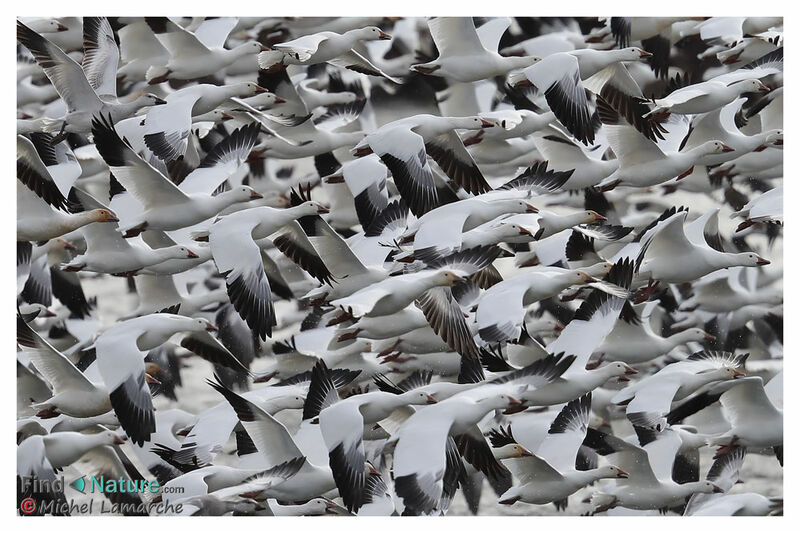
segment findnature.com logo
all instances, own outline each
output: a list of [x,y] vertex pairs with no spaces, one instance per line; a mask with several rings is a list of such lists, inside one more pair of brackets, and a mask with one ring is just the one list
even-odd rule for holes
[[119,479],[107,479],[103,476],[98,477],[90,476],[88,485],[84,476],[73,481],[70,485],[81,493],[87,493],[87,488],[89,493],[143,493],[147,491],[151,493],[158,493],[161,487],[158,480],[131,480],[120,477]]
[[[180,514],[182,510],[182,503],[172,504],[168,502],[156,501],[134,503],[128,502],[110,503],[104,498],[100,500],[78,501],[64,498],[65,481],[63,476],[52,480],[39,480],[32,476],[18,478],[20,498],[19,507],[20,512],[25,515],[61,515],[105,513],[122,514],[136,513],[155,514]],[[161,487],[157,480],[132,480],[121,477],[117,479],[93,476],[89,477],[81,476],[68,484],[82,494],[104,494],[123,493],[145,495],[141,500],[153,500],[146,495],[161,493],[183,493],[183,487]],[[23,497],[23,495],[41,495],[37,498]]]

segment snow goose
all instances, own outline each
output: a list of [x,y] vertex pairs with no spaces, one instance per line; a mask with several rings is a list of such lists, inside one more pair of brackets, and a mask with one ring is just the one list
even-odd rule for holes
[[403,238],[409,240],[413,237],[415,257],[422,259],[429,256],[445,255],[461,248],[464,233],[498,217],[512,213],[538,213],[538,208],[530,204],[522,191],[507,190],[505,191],[494,191],[437,207],[434,203],[431,210],[427,210],[405,231]]
[[601,479],[610,478],[627,478],[628,474],[618,467],[610,465],[586,470],[576,470],[575,465],[580,446],[586,435],[591,403],[591,392],[566,404],[561,410],[550,426],[547,435],[533,456],[507,460],[508,464],[517,477],[519,484],[514,486],[501,495],[498,502],[505,505],[512,505],[519,501],[532,504],[543,504],[565,500],[580,488]]
[[263,52],[257,56],[260,68],[272,72],[283,69],[288,65],[313,65],[326,62],[336,66],[364,74],[383,77],[396,83],[401,83],[397,79],[389,76],[353,48],[361,41],[382,40],[388,40],[392,37],[375,26],[369,26],[362,28],[352,29],[342,34],[330,31],[325,31],[303,36],[294,40],[272,45],[272,50]]
[[76,417],[89,417],[104,414],[112,409],[107,390],[102,384],[92,382],[63,354],[55,349],[18,316],[17,323],[17,342],[36,368],[53,387],[52,397],[34,405],[40,418],[54,417],[61,413]]
[[[139,273],[143,274],[162,275],[171,275],[189,271],[193,268],[210,260],[212,257],[210,246],[202,243],[192,242],[190,246],[188,243],[188,236],[180,235],[181,240],[177,241],[171,238],[165,233],[155,230],[149,230],[142,233],[140,238],[146,245],[154,250],[173,247],[180,244],[187,248],[192,250],[196,257],[189,259],[181,257],[174,259],[168,259],[164,261],[144,267]],[[135,238],[132,242],[136,242]]]
[[135,19],[118,30],[120,56],[121,64],[117,72],[117,76],[121,82],[126,83],[133,81],[144,80],[147,70],[154,65],[165,65],[169,58],[169,53],[158,40],[144,19]]
[[344,104],[349,104],[354,102],[360,97],[354,92],[349,91],[333,92],[327,92],[318,88],[319,82],[315,79],[305,79],[298,84],[296,88],[299,96],[309,110],[312,111],[319,107],[325,107]]
[[[127,117],[144,107],[162,104],[163,100],[152,94],[142,94],[130,102],[122,103],[115,98],[115,92],[105,99],[99,96],[81,66],[66,54],[59,47],[18,21],[17,26],[17,39],[29,49],[66,104],[67,113],[62,120],[52,121],[56,123],[61,122],[61,132],[89,132],[92,115],[98,112],[109,114],[115,122]],[[90,54],[91,61],[86,66],[105,66],[107,61],[113,61],[109,54],[119,54],[115,44],[111,49],[98,49],[96,53]],[[98,85],[97,89],[109,87],[108,76],[98,74],[92,78],[96,82],[104,79],[105,85]],[[58,132],[57,126],[52,133]],[[111,83],[116,79],[112,76]]]
[[714,313],[720,313],[733,312],[746,306],[762,304],[779,305],[783,300],[783,295],[781,289],[774,287],[759,287],[757,270],[740,267],[735,267],[712,273],[697,281],[693,286],[693,295],[680,304],[679,309],[684,310],[700,309]]
[[[125,440],[112,431],[105,430],[97,433],[87,434],[72,432],[61,432],[50,435],[35,435],[22,442],[17,449],[17,465],[18,505],[26,498],[36,497],[40,510],[44,507],[40,502],[52,500],[58,505],[69,506],[62,493],[58,493],[50,489],[38,489],[31,479],[41,482],[49,481],[49,488],[56,480],[56,472],[74,463],[91,450],[99,447],[122,444]],[[58,514],[63,511],[56,508],[52,514]]]
[[675,483],[671,477],[676,454],[683,443],[677,432],[668,428],[655,434],[655,439],[641,446],[627,442],[615,436],[591,429],[587,433],[587,444],[600,454],[613,456],[615,463],[627,473],[629,477],[613,486],[605,487],[592,495],[591,500],[594,507],[592,514],[603,512],[614,507],[643,510],[665,508],[683,505],[685,498],[696,493],[722,492],[721,488],[706,480],[681,484]]
[[701,158],[697,164],[711,166],[720,164],[757,149],[767,142],[769,138],[775,134],[782,134],[782,130],[776,129],[766,130],[754,135],[745,135],[736,127],[735,118],[745,100],[744,98],[740,98],[721,108],[693,118],[688,135],[684,140],[682,150],[696,147],[708,140],[718,140],[734,149],[733,153],[726,155],[720,154]]
[[294,84],[285,71],[270,73],[263,69],[259,71],[258,82],[271,90],[282,99],[286,101],[281,107],[281,115],[272,115],[248,113],[266,127],[268,120],[273,122],[267,132],[269,136],[258,145],[256,151],[262,151],[266,156],[284,159],[296,159],[321,155],[347,146],[351,146],[363,139],[364,133],[345,127],[357,120],[367,100],[360,100],[340,106],[332,106],[326,113],[311,120],[313,113],[302,99]]
[[80,166],[71,150],[64,144],[52,145],[52,136],[45,134],[32,134],[30,139],[20,135],[17,136],[17,178],[47,203],[57,209],[64,209],[69,206],[66,199],[72,186],[81,174]]
[[699,35],[701,39],[709,43],[731,44],[740,40],[746,35],[757,34],[773,27],[782,27],[782,19],[775,17],[719,17],[709,18],[695,24],[680,33],[684,36]]
[[725,390],[719,398],[724,415],[731,425],[730,429],[723,434],[712,437],[709,441],[710,445],[720,445],[716,456],[724,455],[735,449],[735,445],[755,448],[772,447],[781,465],[783,464],[783,434],[782,385],[783,375],[779,372],[766,386],[761,376],[750,377],[719,385],[712,389],[715,394]]
[[499,250],[494,246],[463,251],[429,262],[424,270],[391,277],[366,287],[347,297],[331,301],[330,304],[346,310],[345,316],[352,318],[364,316],[373,317],[390,315],[403,310],[413,301],[420,297],[425,292],[438,287],[448,287],[490,265],[497,257]]
[[[721,488],[723,491],[728,492],[740,480],[740,470],[744,461],[746,452],[745,448],[740,447],[736,447],[729,453],[716,459],[707,473],[706,479]],[[688,516],[696,514],[696,512],[710,503],[727,497],[729,495],[711,494],[695,494],[689,500],[684,511],[684,516]]]
[[221,500],[226,500],[246,493],[261,492],[281,483],[296,474],[305,462],[305,457],[291,459],[268,469],[246,469],[223,465],[210,465],[186,473],[171,480],[164,485],[164,500],[174,505],[181,503],[188,506],[194,506],[205,502],[203,497],[207,496]]
[[[277,209],[265,206],[247,209],[219,218],[208,231],[208,237],[214,261],[218,270],[226,279],[229,297],[236,310],[255,333],[263,339],[271,335],[272,326],[276,324],[271,290],[263,265],[260,245],[257,241],[268,238],[284,226],[302,217],[327,212],[326,208],[315,202],[310,200],[286,209]],[[249,234],[249,239],[241,237]]]
[[136,309],[127,318],[154,313],[173,306],[178,306],[174,313],[186,316],[195,316],[203,310],[223,302],[227,301],[227,291],[223,288],[212,289],[206,292],[198,291],[191,293],[180,292],[172,275],[150,275],[144,274],[136,277],[135,283],[139,301]]
[[267,500],[267,504],[271,512],[275,516],[308,516],[337,515],[342,514],[342,508],[334,502],[326,498],[318,498],[318,497],[301,504],[283,504],[274,499]]
[[479,299],[477,309],[477,319],[479,336],[487,343],[494,343],[510,340],[516,340],[521,336],[526,307],[536,302],[556,295],[565,289],[574,285],[590,283],[597,280],[583,271],[571,271],[554,267],[543,269],[539,267],[532,267],[510,279],[501,281],[487,290]]
[[70,213],[54,209],[38,196],[18,181],[17,186],[17,241],[25,241],[42,242],[65,235],[95,222],[118,222],[117,218],[109,209],[102,207],[94,208],[76,213]]
[[[179,451],[171,456],[174,461],[189,467],[195,462],[204,465],[210,463],[228,441],[238,422],[235,411],[227,401],[223,401],[198,413],[198,419],[180,445],[182,449],[191,453],[183,454]],[[272,416],[285,410],[303,408],[306,391],[303,385],[287,385],[261,388],[245,392],[241,396],[259,407]],[[347,376],[352,381],[353,373],[338,372],[335,376],[337,385],[341,387],[349,383],[342,377]]]
[[68,31],[68,27],[57,20],[53,18],[34,18],[22,17],[20,20],[27,24],[30,28],[39,33],[50,33]]
[[688,86],[674,91],[665,97],[654,101],[655,107],[648,112],[645,116],[664,113],[689,114],[697,114],[711,112],[734,101],[743,93],[761,91],[766,93],[770,89],[754,77],[750,79],[737,80],[728,83],[724,80],[713,79],[705,82]]
[[670,283],[691,282],[719,269],[736,266],[754,267],[768,265],[769,261],[752,252],[728,253],[712,248],[699,232],[690,232],[692,237],[683,229],[688,212],[682,211],[674,214],[659,225],[644,251],[639,276],[645,277],[649,275],[652,279]]
[[[756,493],[747,493],[729,494],[696,494],[691,497],[684,512],[684,516],[766,516],[781,515],[783,511],[783,501],[779,498],[768,498]],[[745,458],[746,449],[742,447],[735,447],[728,453],[716,459],[707,473],[707,479],[727,492],[740,480],[740,470]]]
[[711,140],[683,152],[665,152],[654,142],[644,136],[619,115],[602,97],[598,97],[598,111],[612,149],[619,160],[619,168],[598,184],[605,191],[620,185],[643,187],[662,183],[676,176],[680,179],[689,174],[697,162],[704,156],[728,152],[732,152],[733,148],[727,146],[719,140]]
[[736,43],[730,43],[728,48],[721,48],[716,53],[717,58],[723,65],[742,65],[753,61],[775,50],[783,44],[783,31],[770,30],[739,39]]
[[[538,214],[518,214],[510,216],[502,220],[500,224],[514,224],[531,233],[534,240],[538,240],[550,237],[570,228],[580,226],[579,231],[586,232],[587,236],[593,231],[586,225],[600,224],[608,219],[593,210],[586,210],[573,213],[561,214],[541,210]],[[517,236],[505,242],[519,242],[527,239],[519,236],[526,234],[522,230]]]
[[392,173],[399,191],[413,212],[420,216],[438,205],[439,201],[432,171],[427,161],[426,155],[431,157],[450,179],[469,192],[477,194],[490,190],[480,170],[456,133],[455,129],[467,129],[472,130],[493,127],[494,123],[478,117],[444,117],[422,114],[386,124],[360,141],[352,150],[354,155],[363,156],[372,153],[377,154]]
[[539,57],[506,57],[498,55],[497,50],[501,38],[512,22],[509,17],[494,18],[476,30],[470,17],[433,17],[427,22],[439,55],[434,61],[422,64],[412,65],[411,70],[428,75],[443,77],[459,82],[472,82],[505,75],[511,70],[525,68],[541,60]]
[[139,242],[131,242],[123,238],[116,229],[109,224],[85,226],[80,230],[87,244],[85,253],[77,256],[67,263],[63,264],[62,268],[68,272],[87,271],[105,273],[126,276],[134,275],[143,268],[173,259],[185,260],[199,257],[190,249],[181,245],[176,245],[164,248],[153,249]]
[[402,335],[408,332],[428,325],[425,317],[421,310],[414,304],[407,307],[391,315],[371,317],[363,317],[354,325],[338,330],[338,340],[342,342],[351,338],[364,338],[378,340],[391,339]]
[[365,472],[365,454],[361,438],[366,426],[371,426],[389,416],[395,409],[409,405],[426,405],[436,403],[436,399],[429,394],[419,390],[412,390],[399,394],[377,391],[352,396],[340,401],[333,382],[328,375],[324,361],[320,361],[313,370],[309,396],[311,402],[318,394],[323,397],[318,418],[322,435],[328,449],[331,468],[340,493],[348,510],[355,513],[362,505],[362,499],[368,476]]
[[588,156],[581,147],[556,128],[549,127],[536,133],[533,137],[536,147],[547,162],[548,167],[552,170],[563,172],[571,171],[571,176],[560,188],[572,190],[595,186],[619,167],[619,159],[598,159]]
[[[395,409],[407,405],[424,405],[436,403],[436,399],[422,391],[412,390],[399,394],[377,391],[356,395],[324,408],[318,416],[323,439],[328,447],[331,469],[345,504],[349,511],[356,512],[362,505],[360,499],[365,489],[368,476],[364,474],[364,464],[365,458],[361,437],[365,424],[374,424],[390,415]],[[328,384],[323,383],[328,391],[335,391],[332,382]]]
[[186,154],[189,145],[188,140],[192,128],[193,118],[213,111],[228,99],[234,99],[235,104],[246,106],[243,102],[235,102],[237,97],[249,96],[267,93],[267,90],[252,82],[241,82],[235,84],[219,86],[207,84],[191,85],[169,94],[165,99],[165,105],[155,107],[148,111],[145,119],[144,142],[148,149],[162,161],[169,162]]
[[[163,313],[121,321],[103,332],[94,343],[97,355],[97,369],[110,396],[111,404],[122,426],[133,442],[140,444],[150,440],[150,436],[155,430],[152,399],[145,370],[144,358],[149,351],[162,345],[177,333],[190,332],[182,344],[189,346],[193,339],[217,359],[231,365],[235,358],[207,332],[216,329],[209,321],[203,318],[196,319]],[[199,352],[207,352],[193,346],[191,350]]]
[[[236,415],[255,445],[265,466],[270,468],[293,459],[305,459],[299,471],[291,478],[275,487],[267,490],[267,494],[282,501],[302,501],[324,494],[336,488],[333,476],[327,464],[318,466],[312,463],[299,447],[284,425],[257,405],[218,383],[208,381],[213,388],[223,395],[235,410]],[[313,426],[305,426],[309,429]]]
[[[624,381],[629,379],[628,375],[638,372],[622,362],[613,362],[601,367],[590,370],[586,368],[592,353],[612,329],[625,301],[623,297],[595,288],[562,331],[557,339],[546,346],[547,353],[562,353],[569,356],[574,356],[575,360],[559,378],[537,389],[524,392],[521,396],[529,405],[554,405],[570,401],[599,387],[610,379],[616,377]],[[634,266],[630,260],[621,259],[613,266],[603,281],[624,289],[629,288]],[[525,373],[525,368],[503,376],[502,380],[514,380]]]
[[687,513],[690,516],[783,516],[783,498],[769,498],[754,492],[743,493],[722,495],[715,499],[709,501]]
[[385,280],[366,287],[349,296],[331,301],[331,304],[346,309],[348,314],[355,317],[365,316],[373,317],[390,315],[402,310],[427,290],[440,286],[448,286],[464,278],[448,270],[425,270],[420,272],[391,277]]
[[223,70],[241,57],[260,53],[265,48],[257,41],[248,41],[239,45],[232,49],[225,49],[224,44],[229,33],[238,22],[237,18],[223,18],[224,24],[216,24],[207,27],[207,32],[200,26],[193,34],[165,17],[145,17],[145,21],[158,39],[171,56],[165,65],[155,65],[146,72],[146,80],[151,86],[171,79],[180,80],[191,80],[214,74]]
[[783,224],[783,186],[778,186],[752,199],[741,209],[731,214],[731,219],[738,216],[746,219],[737,226],[737,232],[741,231],[754,224],[759,223],[765,223],[770,224],[772,223]]
[[545,99],[554,115],[578,141],[587,145],[594,144],[595,134],[582,81],[596,74],[613,63],[636,60],[653,54],[634,47],[620,50],[603,51],[587,49],[558,53],[546,57],[542,61],[524,69],[520,75],[509,79],[515,87],[532,86],[545,95]]
[[[304,222],[304,228],[291,224],[287,230],[275,239],[276,247],[298,264],[304,265],[308,270],[313,270],[315,277],[323,279],[323,285],[308,292],[302,298],[314,305],[348,296],[368,285],[384,280],[390,273],[380,265],[366,265],[352,249],[348,243],[320,216]],[[313,264],[323,265],[319,273],[314,269]]]
[[627,301],[613,329],[599,346],[594,350],[594,355],[600,359],[617,360],[633,365],[650,361],[662,355],[667,354],[677,347],[692,342],[702,342],[706,340],[714,340],[715,337],[698,328],[689,328],[666,337],[656,334],[651,328],[651,316],[658,302],[648,302],[644,304],[641,314]]
[[236,130],[224,141],[216,146],[204,159],[200,166],[189,174],[178,186],[136,154],[119,136],[110,121],[104,117],[94,118],[92,130],[98,150],[116,179],[143,205],[143,211],[130,220],[121,219],[119,230],[126,237],[131,237],[148,228],[164,230],[175,230],[190,226],[212,217],[231,205],[263,197],[250,187],[242,186],[211,196],[212,192],[243,163],[255,143],[259,128],[258,124],[251,124]]
[[442,501],[453,488],[449,486],[461,465],[456,442],[450,437],[459,435],[474,428],[476,423],[494,409],[503,409],[520,405],[519,401],[506,394],[492,393],[485,391],[482,397],[453,397],[416,412],[405,422],[390,442],[396,442],[394,457],[395,491],[403,501],[407,513],[418,514],[428,514],[441,507]]
[[701,351],[693,354],[685,359],[667,366],[652,375],[646,377],[620,391],[612,398],[612,402],[621,405],[626,405],[626,414],[632,424],[661,431],[666,425],[666,416],[669,412],[674,401],[682,400],[703,386],[719,381],[740,378],[745,374],[735,368],[743,366],[748,354],[736,356],[729,352]]

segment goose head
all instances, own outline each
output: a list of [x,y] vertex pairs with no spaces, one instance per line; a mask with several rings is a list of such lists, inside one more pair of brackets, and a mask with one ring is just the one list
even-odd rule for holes
[[539,225],[549,226],[550,231],[557,232],[559,228],[566,228],[575,226],[581,224],[598,224],[607,220],[607,218],[592,210],[588,210],[566,215],[553,217],[545,215]]
[[106,209],[94,209],[89,212],[90,217],[93,221],[98,222],[118,222],[119,220],[112,212]]
[[164,255],[168,259],[195,259],[200,257],[196,253],[185,246],[178,245],[160,249]]
[[269,410],[275,413],[283,410],[292,409],[300,409],[304,406],[305,400],[304,396],[297,394],[290,395],[286,395],[271,399],[267,402],[269,405]]
[[727,366],[715,370],[710,373],[714,377],[720,380],[726,381],[727,380],[737,379],[746,376],[745,373],[740,371],[733,367]]
[[763,144],[767,147],[777,147],[782,148],[783,144],[783,134],[782,130],[775,130],[775,131],[767,135]]
[[625,479],[629,478],[629,474],[625,471],[618,467],[613,465],[607,465],[597,469],[596,472],[600,479]]
[[615,361],[597,370],[608,375],[609,379],[614,377],[618,377],[618,381],[624,382],[626,381],[630,381],[629,375],[638,374],[638,371],[625,363],[620,361]]
[[219,329],[208,320],[204,318],[200,317],[195,318],[183,317],[178,318],[185,318],[187,322],[183,330],[184,331],[194,331],[198,332],[207,331],[216,331]]
[[601,278],[608,274],[613,266],[613,264],[607,261],[604,261],[599,263],[592,265],[588,267],[584,267],[580,269],[596,278]]
[[592,210],[587,210],[582,213],[582,218],[586,221],[585,223],[591,224],[595,224],[609,220],[604,216]]
[[354,31],[359,40],[391,40],[392,36],[385,32],[384,32],[379,28],[375,26],[368,26]]
[[263,51],[269,50],[270,49],[263,46],[258,42],[256,41],[248,41],[233,48],[230,52],[237,56],[245,56],[253,54],[257,54]]
[[739,95],[748,92],[768,92],[771,90],[758,79],[746,79],[729,84],[728,87],[735,89]]
[[248,186],[240,186],[224,192],[219,196],[223,196],[227,199],[235,203],[244,202],[263,198],[263,196],[252,188]]
[[498,204],[498,206],[503,206],[507,213],[538,213],[539,209],[536,207],[521,199],[505,199],[501,200],[495,200]]
[[325,498],[320,497],[318,498],[314,498],[303,504],[296,506],[297,515],[316,516],[330,513],[335,515],[336,509],[340,507],[332,501]]
[[459,281],[463,281],[465,279],[454,272],[447,270],[439,272],[435,275],[434,279],[435,285],[446,286],[451,286]]
[[241,97],[247,97],[265,93],[270,92],[265,89],[257,84],[252,82],[241,82],[243,83],[238,83],[231,86],[234,96]]
[[294,210],[297,215],[297,218],[301,218],[301,217],[328,213],[330,209],[315,201],[311,200],[302,203],[293,208],[288,208]]
[[428,405],[437,403],[437,400],[431,395],[423,391],[419,390],[412,390],[404,393],[399,396],[405,401],[407,405]]
[[140,107],[163,105],[167,103],[165,100],[152,93],[147,93],[138,97],[135,101],[136,105]]
[[119,436],[116,432],[109,430],[105,430],[98,434],[98,446],[107,445],[118,445],[123,444],[127,439],[126,435]]
[[197,116],[192,117],[193,123],[197,123],[203,121],[208,121],[216,123],[219,123],[224,121],[233,119],[233,116],[219,109],[215,109],[207,113]]
[[69,28],[55,19],[47,18],[49,19],[40,19],[28,22],[30,28],[39,33],[53,33],[67,31],[69,30]]
[[750,267],[759,266],[765,266],[771,264],[770,260],[765,259],[754,253],[750,252],[744,252],[742,253],[730,254],[732,266],[746,266]]
[[698,147],[697,152],[700,155],[710,155],[723,153],[727,153],[735,151],[732,147],[726,145],[722,142],[718,140],[712,140],[704,143]]
[[572,272],[568,272],[564,274],[567,277],[567,281],[574,285],[581,285],[598,281],[597,279],[588,273],[581,270]]
[[532,238],[534,234],[529,229],[519,224],[501,222],[496,226],[496,230],[500,237],[505,237],[509,238],[519,236],[527,236]]
[[492,449],[492,453],[496,459],[508,459],[526,457],[530,457],[534,455],[522,445],[515,443],[507,444],[501,447]]
[[692,492],[697,493],[704,493],[708,494],[713,493],[722,493],[725,491],[715,484],[709,481],[701,481],[694,484]]
[[699,328],[691,328],[677,333],[670,338],[680,343],[693,342],[702,342],[706,340],[714,340],[716,337]]
[[453,117],[448,119],[453,128],[458,129],[474,130],[493,127],[496,125],[494,122],[484,119],[478,116],[472,116],[470,117]]
[[508,409],[521,407],[524,404],[519,400],[507,394],[500,394],[481,399],[476,402],[486,408],[493,409]]
[[653,54],[642,49],[637,47],[628,47],[617,51],[617,55],[620,61],[635,61],[646,58],[651,57]]
[[[543,59],[538,56],[504,56],[503,59],[504,62],[513,69],[524,69],[529,67],[541,61]],[[524,75],[519,79],[525,80]]]

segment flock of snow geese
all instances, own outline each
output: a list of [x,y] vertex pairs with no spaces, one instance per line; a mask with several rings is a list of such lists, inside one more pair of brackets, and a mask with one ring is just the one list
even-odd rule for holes
[[[17,21],[17,503],[32,497],[38,511],[69,515],[77,491],[29,482],[86,476],[158,483],[159,491],[90,494],[111,501],[122,514],[154,514],[158,503],[175,515],[443,515],[463,497],[472,514],[543,513],[599,514],[782,515],[782,207],[783,21],[779,18],[264,18],[22,18]],[[739,478],[749,463],[774,472],[770,488]]]

